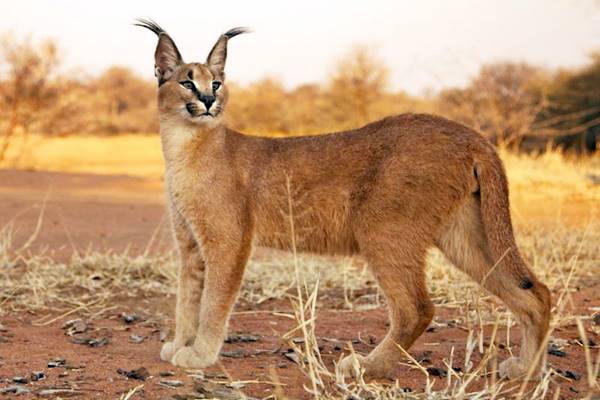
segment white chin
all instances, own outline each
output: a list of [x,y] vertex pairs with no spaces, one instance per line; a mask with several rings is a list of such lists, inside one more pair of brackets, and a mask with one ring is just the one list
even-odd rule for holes
[[191,122],[197,124],[211,124],[217,122],[219,118],[212,115],[201,115],[199,116],[193,117],[191,118]]

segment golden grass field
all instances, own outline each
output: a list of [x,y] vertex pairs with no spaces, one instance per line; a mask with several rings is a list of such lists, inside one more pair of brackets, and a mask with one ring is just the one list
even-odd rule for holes
[[[514,322],[505,309],[449,265],[439,252],[432,251],[429,258],[429,286],[433,300],[439,308],[455,313],[454,318],[466,333],[467,339],[460,353],[461,371],[449,373],[442,385],[436,382],[421,363],[408,354],[405,369],[420,372],[425,385],[423,391],[403,392],[398,383],[365,382],[361,379],[346,383],[337,375],[331,361],[324,361],[319,350],[321,339],[315,332],[321,310],[337,307],[348,313],[379,309],[384,301],[373,286],[373,278],[360,260],[287,255],[276,253],[253,257],[248,267],[240,300],[251,309],[269,301],[289,298],[292,306],[286,317],[294,321],[296,327],[280,337],[296,352],[301,361],[297,367],[303,375],[303,398],[343,399],[453,398],[526,398],[530,399],[561,398],[567,391],[564,380],[553,365],[534,385],[508,384],[492,378],[499,348],[488,343],[502,342],[512,351],[510,335]],[[569,159],[556,151],[537,156],[517,155],[501,151],[510,183],[513,216],[519,245],[525,258],[553,291],[554,304],[553,332],[547,340],[577,354],[583,376],[577,386],[578,393],[589,398],[599,390],[600,351],[597,346],[588,347],[587,338],[600,335],[600,327],[591,324],[592,314],[600,310],[598,290],[600,278],[600,158]],[[116,293],[131,298],[143,295],[173,295],[175,286],[176,264],[172,254],[142,255],[99,253],[77,254],[68,262],[57,262],[45,257],[11,249],[11,230],[4,228],[0,241],[0,263],[8,264],[22,258],[28,265],[27,271],[1,276],[5,284],[0,291],[0,314],[21,310],[40,311],[50,307],[57,313],[69,313],[75,310],[85,315],[96,315],[112,304]],[[103,174],[124,174],[160,181],[163,169],[159,138],[155,135],[126,135],[117,137],[32,138],[30,150],[15,166],[26,169]],[[274,398],[296,398],[297,389],[275,385]],[[591,304],[580,303],[580,295],[587,289],[593,291]],[[582,346],[570,345],[563,337],[567,334],[581,339]],[[453,365],[454,348],[443,355],[446,365]],[[89,281],[90,274],[101,274],[105,279]],[[138,388],[133,388],[121,398],[130,398]],[[331,296],[336,296],[340,305],[332,306]],[[290,339],[299,336],[303,339],[302,343]],[[436,327],[444,330],[440,321]]]
[[[512,154],[504,151],[500,153],[505,163],[510,183],[514,217],[517,221],[522,218],[529,219],[566,219],[572,223],[580,223],[597,214],[600,201],[600,157],[568,160],[560,152],[549,152],[536,157]],[[163,174],[163,163],[159,135],[149,135],[129,134],[125,135],[100,137],[94,136],[72,136],[60,138],[48,138],[33,136],[26,152],[19,158],[9,152],[7,160],[0,168],[14,166],[18,168],[50,171],[91,173],[96,174],[121,174],[142,177],[154,180],[160,179]]]

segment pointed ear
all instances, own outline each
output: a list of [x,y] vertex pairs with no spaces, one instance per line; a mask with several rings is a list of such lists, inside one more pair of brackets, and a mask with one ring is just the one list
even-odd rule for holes
[[159,38],[155,53],[155,76],[157,77],[159,86],[168,80],[172,75],[177,66],[183,63],[182,58],[172,38],[157,24],[151,20],[138,19],[134,25],[146,28],[155,33]]
[[177,66],[183,63],[182,58],[173,40],[165,33],[159,34],[159,41],[155,53],[155,75],[159,82],[159,86],[170,78]]
[[227,44],[229,39],[240,34],[251,32],[250,28],[238,27],[232,29],[221,35],[208,55],[206,63],[211,70],[219,79],[224,80],[225,78],[224,70],[227,56]]

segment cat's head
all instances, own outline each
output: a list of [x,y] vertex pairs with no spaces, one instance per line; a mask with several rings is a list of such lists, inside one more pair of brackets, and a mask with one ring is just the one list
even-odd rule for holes
[[158,43],[154,54],[155,62],[155,73],[158,83],[158,105],[160,116],[172,119],[180,118],[185,122],[199,125],[216,123],[221,117],[228,98],[228,91],[225,82],[225,75],[224,71],[227,54],[227,44],[229,39],[240,34],[249,32],[249,29],[240,27],[231,29],[220,36],[207,57],[205,63],[195,62],[187,63],[183,61],[182,57],[173,39],[158,25],[154,21],[138,19],[135,25],[149,29],[158,36]]

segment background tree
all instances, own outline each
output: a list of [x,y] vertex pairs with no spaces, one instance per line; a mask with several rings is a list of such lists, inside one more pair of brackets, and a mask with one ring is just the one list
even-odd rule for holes
[[25,148],[29,135],[33,131],[56,132],[69,124],[69,110],[73,105],[70,98],[60,96],[68,82],[59,82],[53,79],[59,62],[59,52],[54,42],[50,40],[37,44],[32,44],[30,37],[20,41],[11,35],[5,35],[0,41],[0,58],[4,67],[0,72],[0,130],[2,138],[0,145],[0,161],[4,160],[9,147],[20,137],[21,141],[21,150]]
[[87,131],[105,134],[113,134],[123,132],[158,132],[158,120],[156,114],[156,88],[154,82],[143,80],[127,67],[113,66],[102,73],[98,78],[90,80],[89,90],[92,108],[89,115],[94,116]]
[[554,142],[559,145],[577,149],[582,152],[593,152],[597,150],[600,136],[600,52],[591,55],[591,63],[577,71],[561,71],[551,86],[548,95],[548,105],[538,117],[537,129],[549,135],[555,136]]
[[438,98],[438,109],[440,113],[450,118],[455,119],[477,129],[494,142],[502,146],[511,147],[517,146],[525,135],[531,133],[533,124],[538,114],[546,105],[548,74],[542,69],[522,63],[499,63],[484,66],[467,87],[463,89],[455,88],[442,91]]
[[343,129],[360,126],[374,119],[378,105],[384,97],[387,84],[388,72],[382,61],[377,58],[371,50],[364,46],[354,47],[348,55],[339,61],[325,89],[325,112],[330,120],[330,124],[338,129]]

